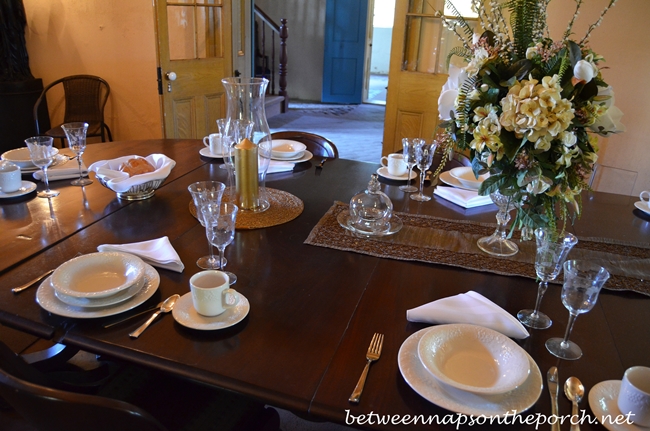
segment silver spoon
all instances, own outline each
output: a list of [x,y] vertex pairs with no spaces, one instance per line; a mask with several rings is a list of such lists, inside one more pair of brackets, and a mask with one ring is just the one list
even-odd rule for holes
[[52,273],[53,273],[54,270],[52,269],[43,274],[36,278],[20,286],[10,289],[14,293],[18,293],[28,288],[37,282],[41,280]]
[[[567,397],[572,403],[572,416],[578,416],[578,404],[582,399],[584,395],[584,387],[578,378],[574,377],[569,377],[566,381],[564,385],[564,390]],[[571,424],[570,431],[579,431],[580,429],[579,423],[577,423],[578,418],[576,418],[576,422]]]
[[177,294],[174,294],[165,300],[158,311],[157,311],[142,325],[137,329],[128,335],[133,338],[138,338],[145,329],[162,313],[167,313],[171,311],[176,302],[181,296]]

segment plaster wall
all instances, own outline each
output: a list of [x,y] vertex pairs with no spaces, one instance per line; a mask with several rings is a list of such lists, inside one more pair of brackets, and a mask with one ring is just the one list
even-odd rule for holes
[[[99,1],[71,0],[23,0],[27,16],[26,38],[32,73],[35,77],[42,78],[44,85],[64,76],[80,74],[99,75],[109,83],[111,90],[105,113],[105,120],[111,129],[114,140],[144,139],[163,137],[156,77],[156,51],[153,8],[151,0],[121,0]],[[62,103],[55,93],[48,101],[52,123],[59,121],[63,118]]]

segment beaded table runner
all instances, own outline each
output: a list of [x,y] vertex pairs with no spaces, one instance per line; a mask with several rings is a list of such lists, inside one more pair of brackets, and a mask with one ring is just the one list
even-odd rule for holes
[[[236,224],[236,229],[255,229],[269,227],[289,222],[299,216],[304,211],[304,204],[302,200],[295,196],[287,192],[270,188],[266,188],[267,193],[270,206],[266,211],[257,213],[249,211],[239,211],[237,215]],[[190,201],[189,206],[190,212],[195,218],[197,217],[196,208],[193,201]],[[224,193],[223,201],[227,203],[229,194],[228,187]]]
[[[489,255],[479,249],[475,242],[481,237],[493,234],[496,224],[480,223],[462,220],[452,220],[429,216],[395,212],[405,226],[394,235],[382,237],[369,237],[356,234],[340,226],[337,220],[338,213],[348,209],[348,204],[336,202],[312,230],[305,242],[307,244],[360,253],[385,258],[440,264],[510,276],[520,276],[536,279],[534,264],[536,248],[535,241],[516,241],[520,251],[513,257],[497,257]],[[628,244],[593,238],[578,238],[579,242],[568,255],[572,259],[585,259],[597,262],[610,272],[611,276],[604,287],[611,290],[630,290],[650,296],[650,244]],[[561,276],[553,282],[560,284],[563,280]]]

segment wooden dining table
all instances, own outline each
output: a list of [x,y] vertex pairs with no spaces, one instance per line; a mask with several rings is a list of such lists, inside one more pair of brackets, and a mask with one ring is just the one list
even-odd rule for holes
[[[183,327],[170,314],[160,318],[136,340],[127,335],[144,321],[147,315],[105,329],[103,325],[156,304],[172,294],[188,294],[190,277],[200,271],[194,262],[209,251],[205,231],[190,211],[189,184],[206,180],[228,181],[220,159],[200,157],[201,141],[164,139],[90,144],[82,157],[86,164],[127,155],[164,154],[177,162],[170,175],[152,198],[140,201],[124,201],[97,181],[83,188],[70,185],[70,180],[51,181],[50,187],[62,193],[49,201],[31,195],[0,201],[0,323],[26,333],[102,355],[135,363],[249,396],[312,420],[335,422],[362,429],[535,429],[535,424],[514,421],[511,425],[457,423],[460,416],[429,401],[412,389],[399,370],[398,351],[408,337],[431,324],[408,322],[405,311],[426,303],[472,290],[485,296],[511,314],[534,305],[538,286],[534,278],[505,275],[446,264],[391,258],[304,243],[334,202],[345,202],[364,189],[380,165],[343,159],[332,159],[319,168],[320,159],[298,164],[293,171],[267,175],[266,187],[290,193],[305,204],[302,213],[287,223],[256,229],[238,229],[233,243],[226,248],[227,269],[238,275],[234,288],[248,299],[251,311],[240,323],[222,330],[204,331]],[[598,382],[621,379],[627,367],[650,364],[650,296],[635,292],[603,289],[594,308],[578,318],[570,337],[583,349],[583,357],[575,361],[558,360],[543,345],[549,337],[563,337],[569,314],[560,301],[561,284],[550,284],[541,308],[554,322],[548,330],[530,330],[530,337],[515,341],[531,356],[544,378],[539,398],[520,418],[549,416],[552,408],[546,385],[546,371],[557,365],[561,384],[570,376],[579,377],[588,392]],[[180,273],[159,268],[160,286],[147,302],[121,315],[92,319],[62,317],[44,310],[34,301],[39,284],[17,295],[9,290],[80,254],[95,252],[100,244],[122,244],[159,238],[167,235],[186,268]],[[585,191],[581,218],[568,228],[580,238],[606,238],[620,242],[650,243],[650,216],[634,208],[635,197]],[[382,179],[382,190],[391,198],[395,212],[482,223],[495,223],[496,206],[490,205],[467,210],[436,196],[429,202],[415,202],[398,188],[401,182]],[[378,332],[385,335],[381,358],[372,364],[359,404],[347,401],[366,362],[365,355],[372,336]],[[559,415],[569,416],[572,404],[560,393]],[[436,419],[430,424],[407,422],[418,415]],[[599,423],[582,423],[582,430],[604,429]],[[593,417],[586,395],[579,407]],[[351,236],[357,242],[373,240]],[[429,182],[425,193],[433,194]]]

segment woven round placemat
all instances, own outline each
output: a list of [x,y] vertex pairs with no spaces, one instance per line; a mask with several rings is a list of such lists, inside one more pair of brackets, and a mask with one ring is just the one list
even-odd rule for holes
[[[266,188],[270,206],[266,211],[257,213],[248,211],[242,211],[238,212],[236,222],[236,229],[255,229],[269,227],[282,224],[290,221],[296,218],[303,212],[304,204],[302,200],[295,196],[285,191],[270,188]],[[195,218],[197,217],[196,208],[193,201],[190,201],[189,206],[190,212]],[[223,201],[228,201],[229,191],[227,188],[224,192]]]

